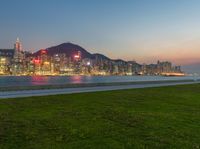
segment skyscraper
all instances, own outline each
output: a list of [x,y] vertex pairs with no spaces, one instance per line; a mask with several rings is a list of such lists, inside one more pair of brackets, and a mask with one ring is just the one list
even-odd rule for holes
[[22,45],[19,39],[18,37],[14,45],[14,52],[13,65],[12,70],[13,74],[22,74],[23,72],[23,68],[24,64],[23,66],[24,55],[22,49]]
[[16,43],[15,42],[14,47],[15,51],[19,52],[22,51],[22,44],[20,42],[19,38],[17,38]]

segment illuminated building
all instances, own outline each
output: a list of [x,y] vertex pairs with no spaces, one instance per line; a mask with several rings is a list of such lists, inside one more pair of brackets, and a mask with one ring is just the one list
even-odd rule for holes
[[168,73],[172,71],[173,71],[172,68],[172,63],[171,62],[167,62],[166,60],[166,62],[162,62],[158,61],[157,64],[157,68],[158,74],[164,73],[168,72]]
[[119,70],[118,65],[114,65],[113,75],[114,74],[115,75],[119,74]]
[[86,58],[82,60],[81,71],[81,72],[84,76],[84,73],[86,75],[90,75],[91,71],[93,66],[91,65],[93,65],[91,60],[88,58]]
[[60,56],[59,54],[55,54],[54,56],[53,54],[53,70],[55,74],[59,74],[60,72],[60,65],[61,61]]
[[67,57],[66,54],[62,53],[64,54],[59,54],[60,62],[60,67],[59,65],[60,70],[59,71],[61,72],[58,72],[62,75],[73,75],[74,71],[74,67],[71,57]]
[[75,72],[73,73],[78,74],[82,73],[81,72],[81,51],[77,51],[79,52],[75,55],[74,56],[74,68],[75,70],[74,69]]
[[19,39],[20,38],[17,38],[16,43],[14,45],[14,55],[12,69],[12,73],[15,75],[23,74],[24,72],[24,54],[22,50],[22,45]]
[[31,69],[34,65],[34,71],[33,71],[35,75],[50,75],[52,72],[51,62],[51,58],[52,57],[48,56],[47,50],[43,49],[41,50],[40,51],[40,55],[36,57],[33,57],[31,60],[31,62],[29,62],[29,65],[31,65]]
[[14,54],[14,49],[0,49],[0,74],[4,75],[7,74],[11,74],[11,65]]
[[26,64],[27,68],[26,66],[27,70],[26,73],[28,74],[26,75],[31,75],[35,74],[35,69],[34,58],[32,57],[27,57],[26,60]]
[[128,75],[132,75],[133,74],[132,69],[132,64],[130,63],[128,63],[128,67],[126,75],[127,74]]
[[39,75],[50,75],[51,73],[51,58],[49,57],[46,49],[41,49],[43,50],[39,50],[41,51],[41,55],[39,59],[37,59],[41,62],[39,62],[41,66],[40,68],[41,68],[39,73],[41,74]]
[[18,38],[14,45],[14,49],[0,49],[0,75],[139,75],[182,75],[181,66],[173,66],[171,62],[165,61],[167,62],[162,62],[158,61],[157,64],[145,64],[141,65],[133,61],[125,61],[120,59],[116,60],[112,60],[100,54],[94,54],[89,56],[85,56],[81,51],[75,50],[69,54],[65,51],[60,50],[60,47],[57,52],[53,52],[48,49],[42,49],[36,53],[32,53],[28,52],[22,50],[22,44]]

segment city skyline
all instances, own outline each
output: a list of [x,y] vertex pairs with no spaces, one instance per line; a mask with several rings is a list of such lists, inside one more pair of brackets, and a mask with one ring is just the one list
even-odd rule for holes
[[76,75],[93,76],[99,75],[104,76],[114,75],[131,76],[136,75],[169,76],[185,76],[185,73],[181,70],[181,66],[175,65],[168,61],[162,61],[164,62],[158,60],[156,64],[140,64],[135,61],[125,61],[121,59],[111,59],[105,55],[98,53],[91,53],[82,47],[78,45],[71,43],[63,43],[59,45],[50,47],[50,48],[41,49],[35,52],[30,52],[22,49],[22,43],[18,37],[12,49],[0,49],[0,75],[25,76],[36,76],[34,75],[55,76],[72,76]]
[[41,1],[37,0],[28,2],[24,0],[17,1],[3,0],[0,9],[0,19],[3,20],[1,26],[0,31],[3,36],[0,37],[0,48],[12,48],[10,44],[18,35],[23,41],[23,46],[25,50],[34,51],[54,45],[58,45],[65,42],[71,42],[83,46],[92,53],[102,53],[114,59],[121,58],[127,60],[135,60],[141,63],[152,63],[158,60],[168,60],[179,65],[189,65],[199,63],[200,54],[198,41],[200,37],[199,23],[198,18],[200,2],[196,0],[189,1],[183,0],[167,1],[167,2],[156,0],[149,1],[145,0],[141,1],[137,0],[133,1],[128,0],[124,2],[120,1],[95,1],[87,0],[83,2],[79,0],[72,1],[70,0],[66,1],[62,0],[57,1],[53,0],[47,1],[48,0]]

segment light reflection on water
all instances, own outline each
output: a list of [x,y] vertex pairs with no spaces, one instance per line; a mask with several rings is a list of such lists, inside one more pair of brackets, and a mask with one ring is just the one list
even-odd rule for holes
[[70,79],[72,79],[72,83],[82,83],[82,77],[80,76],[75,76]]
[[31,80],[31,84],[34,85],[44,85],[48,83],[49,81],[49,77],[43,76],[45,77],[41,76],[35,76],[30,78],[33,80]]
[[191,76],[183,77],[172,77],[154,76],[1,76],[0,79],[0,87],[9,86],[28,86],[47,85],[63,84],[67,84],[94,83],[99,83],[118,82],[127,82],[146,81],[151,81],[170,80],[177,80],[196,79],[194,80],[200,79],[199,77],[189,77]]

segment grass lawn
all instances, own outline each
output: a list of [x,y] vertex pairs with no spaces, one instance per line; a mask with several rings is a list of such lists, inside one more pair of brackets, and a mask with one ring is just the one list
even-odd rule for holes
[[103,149],[144,148],[176,148],[180,149],[187,148],[200,148],[200,84],[194,85],[185,85],[169,87],[138,89],[90,93],[86,93],[66,95],[14,99],[0,100],[0,149],[60,149],[75,148],[82,149],[86,148],[99,149]]

